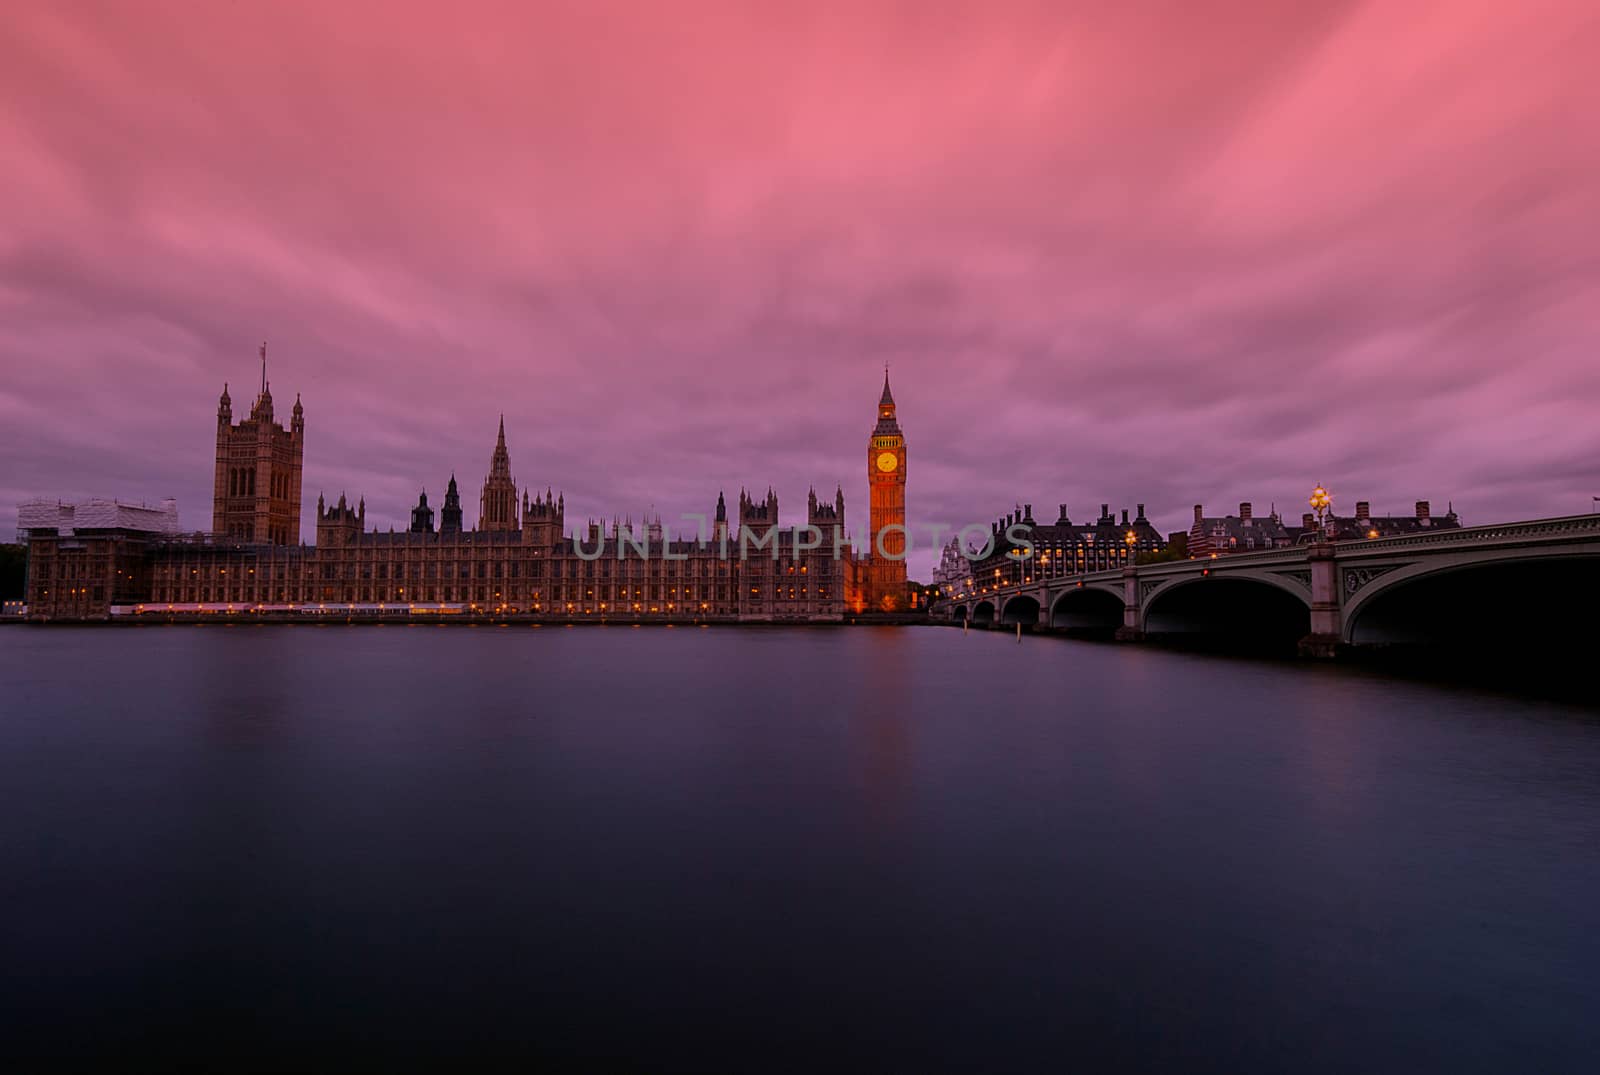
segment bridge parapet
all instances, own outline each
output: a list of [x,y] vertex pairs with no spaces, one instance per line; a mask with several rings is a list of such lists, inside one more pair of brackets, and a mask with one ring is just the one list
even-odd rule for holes
[[1536,543],[1542,545],[1565,540],[1586,541],[1600,537],[1600,513],[1521,522],[1456,528],[1384,538],[1352,540],[1336,543],[1340,556],[1385,553],[1431,547],[1464,545],[1482,547]]

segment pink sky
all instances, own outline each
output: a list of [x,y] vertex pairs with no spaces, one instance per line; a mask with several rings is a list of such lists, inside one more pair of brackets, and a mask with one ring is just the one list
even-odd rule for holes
[[0,15],[0,504],[40,495],[177,496],[186,526],[209,525],[213,409],[225,379],[244,408],[265,338],[280,408],[302,392],[307,414],[307,518],[318,491],[366,496],[370,522],[401,525],[423,484],[436,502],[452,469],[462,481],[470,523],[502,410],[518,482],[566,490],[570,517],[706,511],[721,489],[777,487],[787,522],[801,522],[806,487],[844,485],[852,524],[866,521],[865,443],[887,361],[910,446],[909,514],[913,523],[986,521],[1021,500],[1087,520],[1101,504],[1147,503],[1158,526],[1186,528],[1192,504],[1273,503],[1296,517],[1313,482],[1384,512],[1452,500],[1469,523],[1586,511],[1600,488],[1600,89],[1600,9],[1587,2],[675,4],[17,3]]

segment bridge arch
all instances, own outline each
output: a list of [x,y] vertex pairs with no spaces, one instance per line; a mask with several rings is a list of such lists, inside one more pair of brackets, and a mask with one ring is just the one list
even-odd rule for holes
[[1310,593],[1293,581],[1263,572],[1210,573],[1162,583],[1144,595],[1141,604],[1142,629],[1147,636],[1204,646],[1293,652],[1296,644],[1310,632]]
[[1121,594],[1101,587],[1073,586],[1057,595],[1050,606],[1049,625],[1055,629],[1071,632],[1110,634],[1123,625],[1124,600]]
[[1006,625],[1022,624],[1029,626],[1038,625],[1040,618],[1040,602],[1030,594],[1015,594],[1005,601],[1001,611],[1001,622]]
[[1337,581],[1344,591],[1343,640],[1361,645],[1407,645],[1466,651],[1534,648],[1543,651],[1600,645],[1600,622],[1594,617],[1592,598],[1600,593],[1600,552],[1585,549],[1550,551],[1512,549],[1403,564],[1341,565]]
[[984,600],[977,603],[972,609],[971,618],[972,623],[980,626],[994,624],[996,617],[995,606],[991,600]]

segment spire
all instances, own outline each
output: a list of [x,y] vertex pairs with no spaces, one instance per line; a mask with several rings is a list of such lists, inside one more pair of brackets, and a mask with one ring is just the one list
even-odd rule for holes
[[499,423],[497,446],[501,448],[505,447],[504,417],[502,412],[500,416]]
[[260,347],[259,352],[261,363],[261,395],[267,393],[267,346],[264,340]]
[[888,367],[886,366],[883,392],[877,410],[877,424],[872,435],[877,436],[899,435],[901,431],[896,420],[896,405],[891,392],[888,375]]

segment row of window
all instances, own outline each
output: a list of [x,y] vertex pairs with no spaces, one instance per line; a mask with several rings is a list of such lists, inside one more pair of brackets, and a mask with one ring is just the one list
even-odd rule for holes
[[326,601],[449,602],[474,602],[482,604],[551,602],[556,603],[627,603],[660,602],[691,604],[708,602],[727,603],[731,601],[829,602],[829,587],[682,587],[646,587],[565,585],[553,587],[547,597],[543,590],[523,587],[501,590],[483,586],[423,587],[407,593],[403,588],[391,592],[381,587],[323,586],[307,588],[280,586],[181,586],[156,588],[150,603],[224,602],[241,604]]
[[[544,563],[551,564],[551,577],[559,579],[627,578],[634,579],[730,576],[730,561],[715,560],[671,561],[591,561],[556,559],[548,561],[492,560],[431,561],[406,563],[360,559],[330,559],[318,557],[319,577],[325,580],[340,579],[434,581],[455,578],[499,579],[544,578]],[[307,562],[263,560],[255,567],[186,561],[163,564],[155,569],[159,578],[228,576],[229,571],[270,581],[282,578],[291,580],[305,575]],[[831,561],[820,561],[813,572],[811,563],[777,563],[761,560],[744,563],[741,574],[828,578],[836,573]]]

